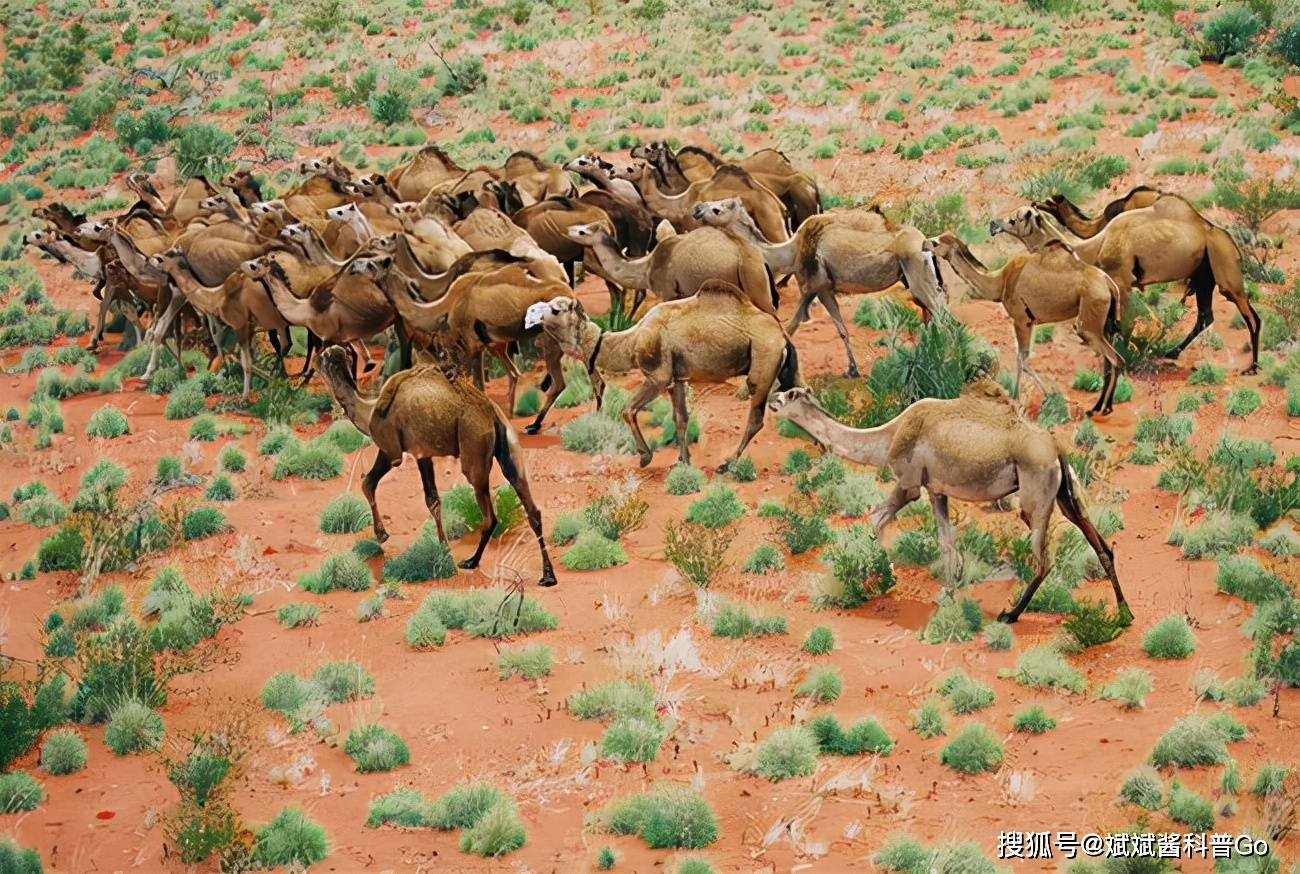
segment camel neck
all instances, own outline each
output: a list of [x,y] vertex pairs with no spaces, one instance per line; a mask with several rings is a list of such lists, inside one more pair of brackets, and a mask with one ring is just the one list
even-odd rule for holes
[[963,245],[948,259],[955,272],[964,280],[978,299],[993,301],[1001,301],[1004,295],[1002,270],[988,272]]
[[622,331],[614,332],[602,331],[596,339],[589,366],[589,372],[596,371],[616,374],[627,373],[633,369],[635,348],[634,339],[638,328],[634,327]]
[[802,410],[788,417],[823,445],[829,448],[836,454],[851,461],[877,467],[884,467],[888,462],[888,451],[893,438],[894,425],[893,421],[875,428],[863,429],[854,428],[839,422],[822,410]]
[[606,271],[614,281],[625,288],[641,289],[648,288],[650,283],[650,275],[651,255],[636,259],[629,259],[619,251],[612,238],[604,236],[591,248],[602,269]]
[[741,211],[731,226],[733,232],[752,243],[760,250],[768,267],[775,273],[784,274],[793,273],[796,249],[796,237],[792,237],[780,243],[772,243],[764,236],[747,211]]
[[648,208],[663,218],[674,220],[679,220],[685,217],[688,205],[685,193],[674,195],[668,195],[660,191],[651,174],[642,177],[642,196]]

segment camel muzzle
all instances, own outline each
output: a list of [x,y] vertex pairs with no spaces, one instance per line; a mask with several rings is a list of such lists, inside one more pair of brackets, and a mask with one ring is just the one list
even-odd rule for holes
[[990,236],[995,236],[1006,231],[1007,229],[1001,220],[991,220],[989,226],[989,230]]

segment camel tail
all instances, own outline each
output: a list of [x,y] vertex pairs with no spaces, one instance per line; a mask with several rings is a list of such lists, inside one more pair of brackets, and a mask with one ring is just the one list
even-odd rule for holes
[[520,470],[515,458],[515,443],[510,432],[509,427],[503,419],[498,417],[494,424],[495,436],[493,454],[507,481],[513,485],[520,478]]
[[770,267],[764,264],[764,268],[766,273],[770,294],[772,306],[774,312],[778,310],[780,302],[779,296],[773,273]]
[[1092,522],[1083,503],[1080,493],[1080,484],[1063,451],[1058,457],[1061,473],[1061,482],[1058,488],[1057,502],[1062,512],[1083,534],[1094,551],[1118,593],[1119,585],[1114,563],[1114,552]]
[[799,379],[799,369],[797,351],[792,341],[787,339],[783,360],[777,375],[778,387],[779,391],[785,391],[797,386]]

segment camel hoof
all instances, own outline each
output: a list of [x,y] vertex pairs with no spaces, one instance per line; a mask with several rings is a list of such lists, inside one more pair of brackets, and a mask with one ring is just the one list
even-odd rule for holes
[[553,587],[557,585],[558,581],[553,573],[544,573],[538,583],[539,587]]
[[479,563],[477,559],[471,557],[463,560],[457,564],[460,569],[467,569],[471,570],[477,568]]
[[1134,617],[1131,610],[1126,602],[1121,602],[1118,606],[1117,612],[1120,621],[1124,627],[1130,626],[1134,622]]
[[390,537],[389,533],[385,530],[380,529],[375,531],[375,540],[379,543],[385,543]]
[[524,433],[530,435],[535,435],[540,432],[541,429],[539,425],[529,425],[524,428]]
[[724,461],[720,463],[716,469],[716,474],[725,474],[729,469],[732,463],[731,461]]
[[1245,376],[1258,374],[1259,370],[1258,364],[1253,364],[1242,371],[1242,375]]
[[640,462],[639,466],[643,468],[647,466],[651,463],[653,457],[651,453],[640,453],[639,456]]
[[997,621],[1002,623],[1009,624],[1015,623],[1018,619],[1018,617],[1013,615],[1007,611],[1003,611],[997,616]]
[[846,375],[851,378],[860,378],[860,373],[859,369],[855,366],[851,366],[846,370]]

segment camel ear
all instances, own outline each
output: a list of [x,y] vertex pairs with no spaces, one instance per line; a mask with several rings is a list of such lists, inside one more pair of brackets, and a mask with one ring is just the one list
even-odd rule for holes
[[530,305],[526,310],[524,318],[524,326],[525,330],[529,330],[541,324],[545,316],[550,310],[550,302],[546,301],[541,301]]

